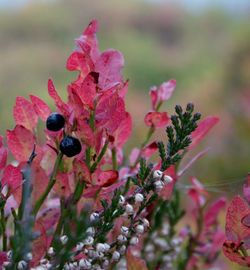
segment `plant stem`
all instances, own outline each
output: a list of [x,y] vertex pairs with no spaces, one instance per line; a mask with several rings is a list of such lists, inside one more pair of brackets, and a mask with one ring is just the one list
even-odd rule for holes
[[117,161],[116,149],[114,147],[112,150],[112,160],[113,170],[117,170],[118,166]]
[[108,141],[106,141],[98,157],[97,158],[97,159],[92,165],[90,169],[90,171],[92,174],[95,170],[97,166],[102,159],[106,152],[108,145]]
[[6,227],[6,220],[4,214],[4,210],[2,207],[1,212],[1,219],[2,235],[2,247],[3,251],[6,251],[7,249],[7,242]]
[[36,202],[32,212],[35,216],[37,214],[40,208],[44,202],[54,185],[56,181],[56,175],[57,173],[62,160],[63,155],[60,151],[59,153],[56,160],[51,176],[47,187],[43,194],[41,196]]

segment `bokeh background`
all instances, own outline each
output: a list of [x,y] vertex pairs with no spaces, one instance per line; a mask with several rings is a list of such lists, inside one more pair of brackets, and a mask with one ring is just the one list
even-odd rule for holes
[[171,114],[175,104],[183,105],[190,101],[194,102],[196,108],[203,116],[216,115],[220,117],[220,122],[198,148],[196,152],[210,145],[209,153],[193,167],[189,175],[196,175],[202,182],[213,184],[233,181],[225,187],[227,192],[236,191],[236,186],[240,187],[238,181],[242,180],[250,169],[249,155],[250,149],[250,0],[185,0],[181,1],[111,0],[100,1],[74,0],[43,1],[35,0],[0,0],[0,134],[13,127],[12,109],[17,95],[28,97],[29,93],[37,94],[53,105],[47,94],[47,78],[52,77],[62,96],[66,97],[66,86],[75,75],[65,70],[66,59],[74,47],[73,41],[94,17],[99,20],[100,26],[98,36],[102,50],[112,47],[123,52],[126,62],[123,75],[131,81],[127,99],[128,109],[134,117],[134,130],[131,141],[127,145],[127,151],[143,140],[146,129],[142,121],[150,105],[148,91],[151,86],[173,78],[177,79],[177,88],[173,96],[164,107]]

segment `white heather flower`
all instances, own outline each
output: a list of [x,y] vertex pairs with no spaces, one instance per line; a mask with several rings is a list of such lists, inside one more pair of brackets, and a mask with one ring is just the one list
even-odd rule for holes
[[104,243],[105,248],[105,252],[109,251],[110,249],[110,245],[108,243]]
[[93,250],[88,250],[88,253],[87,253],[90,258],[94,258],[96,256],[96,252]]
[[126,246],[124,245],[122,245],[119,249],[120,254],[123,255],[125,254],[126,250]]
[[175,247],[180,245],[182,242],[182,238],[178,237],[176,237],[171,240],[171,244]]
[[154,239],[153,240],[154,244],[160,247],[161,249],[165,250],[169,248],[169,247],[168,243],[163,239],[158,237]]
[[168,223],[164,223],[162,228],[161,231],[161,232],[163,236],[167,236],[169,234],[170,228]]
[[168,175],[164,175],[163,179],[165,184],[169,184],[169,183],[173,182],[173,178],[172,177]]
[[140,242],[139,241],[138,237],[135,236],[130,239],[130,244],[132,245],[136,245]]
[[129,234],[129,228],[125,226],[122,226],[121,229],[121,233],[126,236],[130,235]]
[[17,269],[20,270],[25,270],[27,267],[27,262],[26,262],[23,260],[22,260],[18,262]]
[[136,233],[141,234],[145,233],[144,232],[144,226],[140,224],[138,224],[135,228]]
[[125,201],[125,197],[122,195],[120,195],[119,200],[119,205],[122,205],[120,206],[124,205]]
[[118,251],[114,251],[113,255],[112,256],[112,260],[117,261],[120,259],[120,253]]
[[86,234],[90,236],[94,236],[95,234],[95,228],[93,227],[89,227],[88,229],[87,227]]
[[84,269],[91,269],[91,262],[89,260],[85,259],[81,259],[79,262],[79,266]]
[[154,181],[154,185],[157,192],[160,192],[163,188],[164,187],[164,183],[161,181],[159,180],[155,182]]
[[142,202],[144,200],[144,196],[140,193],[137,193],[135,196],[135,201],[138,202]]
[[144,227],[148,228],[150,225],[149,221],[145,218],[144,219],[143,217],[142,222],[144,226]]
[[76,247],[76,251],[81,251],[83,249],[84,245],[84,243],[80,242],[78,243],[77,243]]
[[41,259],[40,262],[40,264],[45,265],[49,262],[48,261],[47,259]]
[[155,253],[151,252],[150,252],[146,254],[146,258],[148,262],[150,262],[154,260],[155,258]]
[[133,206],[130,204],[126,204],[125,210],[128,215],[132,215],[134,212]]
[[176,253],[180,253],[181,249],[181,247],[180,246],[176,246],[175,248],[174,246],[174,250]]
[[88,245],[92,245],[94,242],[94,238],[92,236],[88,236],[84,241],[84,244]]
[[161,179],[161,178],[163,174],[163,172],[159,170],[155,170],[153,174],[153,178],[156,179]]
[[109,265],[110,264],[108,259],[105,259],[102,264],[102,267],[107,268]]
[[60,240],[63,245],[65,245],[67,243],[68,239],[69,238],[65,235],[64,235],[60,237]]
[[172,262],[172,257],[169,255],[164,255],[162,259],[164,262]]
[[100,258],[99,259],[104,257],[104,253],[102,252],[96,252],[95,255],[96,258]]
[[146,253],[147,252],[151,252],[154,251],[155,248],[154,245],[150,244],[147,244],[145,248]]
[[117,237],[118,242],[121,243],[125,243],[127,240],[126,236],[125,236],[121,234]]
[[105,250],[105,245],[102,243],[98,243],[96,246],[97,253],[98,252],[104,252]]
[[99,218],[99,214],[96,212],[95,212],[91,214],[90,217],[90,221],[92,222],[96,222]]
[[9,250],[7,253],[7,257],[10,261],[12,258],[13,253],[12,250]]
[[48,250],[48,252],[47,252],[49,256],[54,256],[55,254],[54,248],[52,247],[51,246]]
[[25,258],[27,261],[31,261],[33,258],[32,253],[30,252],[26,254]]

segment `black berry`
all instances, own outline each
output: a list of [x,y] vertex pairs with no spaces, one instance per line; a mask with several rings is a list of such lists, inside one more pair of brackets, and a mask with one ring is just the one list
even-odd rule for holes
[[63,128],[65,124],[65,120],[63,116],[60,114],[56,112],[52,113],[51,113],[47,119],[46,124],[47,129],[51,131],[58,131]]
[[68,157],[72,157],[80,153],[82,148],[81,145],[80,141],[76,138],[71,136],[67,136],[61,141],[60,145],[60,149],[62,153]]

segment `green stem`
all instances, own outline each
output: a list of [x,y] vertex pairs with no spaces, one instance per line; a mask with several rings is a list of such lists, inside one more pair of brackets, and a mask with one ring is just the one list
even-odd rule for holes
[[98,157],[97,158],[97,159],[92,165],[90,169],[90,171],[92,174],[95,170],[97,166],[100,162],[105,154],[108,146],[108,141],[106,141]]
[[116,149],[114,147],[112,150],[112,160],[113,170],[117,170],[118,166],[117,161]]
[[38,198],[37,202],[36,202],[32,212],[35,216],[37,214],[40,208],[44,202],[54,185],[56,181],[56,175],[57,173],[62,160],[63,154],[60,152],[57,157],[53,170],[52,174],[51,175],[48,185],[46,189],[39,199]]
[[6,227],[6,220],[4,214],[4,210],[2,207],[1,212],[1,219],[2,235],[2,245],[3,251],[6,251],[7,249],[7,242]]

